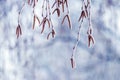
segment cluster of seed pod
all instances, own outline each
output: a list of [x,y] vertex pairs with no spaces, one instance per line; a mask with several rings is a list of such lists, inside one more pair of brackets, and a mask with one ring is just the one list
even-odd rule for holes
[[[48,25],[51,31],[48,33],[47,39],[49,39],[50,34],[52,34],[53,39],[55,35],[55,32],[51,18],[51,16],[50,5],[49,0],[43,0],[42,11],[42,18],[43,18],[41,22],[40,21],[39,17],[35,14],[34,9],[35,11],[35,7],[38,2],[38,0],[27,0],[27,4],[31,6],[32,6],[33,10],[33,23],[32,27],[34,30],[36,21],[38,21],[40,27],[41,25],[42,27],[41,33],[43,33],[43,32],[45,28],[46,23],[48,23]],[[19,13],[18,18],[18,24],[20,28],[20,16],[23,9],[26,4],[26,3],[25,1]],[[16,36],[17,34],[17,39],[19,37],[17,33]],[[16,33],[18,31],[16,27]],[[19,29],[21,30],[21,28]],[[21,31],[21,32],[22,32],[23,31]]]
[[[94,39],[92,35],[92,31],[91,20],[91,14],[89,13],[91,13],[90,9],[91,7],[90,0],[86,0],[86,3],[85,0],[83,0],[82,5],[81,11],[82,10],[79,18],[78,21],[80,24],[78,31],[79,30],[78,32],[77,39],[76,43],[73,48],[73,52],[71,58],[71,64],[73,69],[75,67],[75,63],[74,56],[75,52],[80,40],[80,31],[82,24],[84,21],[84,19],[88,19],[88,25],[89,23],[87,32],[88,38],[88,47],[90,47],[92,41],[93,45],[94,43]],[[74,67],[73,65],[74,63]]]
[[70,18],[69,14],[68,1],[66,0],[55,0],[54,4],[52,5],[52,9],[56,4],[56,7],[52,14],[54,14],[56,12],[59,18],[61,13],[61,12],[60,8],[61,9],[62,6],[62,11],[63,13],[65,9],[65,5],[66,7],[67,12],[63,18],[61,25],[62,24],[63,24],[65,20],[66,19],[67,19],[69,28],[71,29],[72,27]]
[[[69,28],[71,29],[72,27],[70,18],[69,14],[68,5],[68,1],[66,0],[55,0],[55,1],[52,6],[53,7],[50,7],[50,5],[49,0],[43,0],[42,9],[42,18],[43,18],[41,22],[40,21],[39,17],[35,14],[34,10],[36,5],[38,2],[38,0],[27,0],[27,3],[28,5],[32,6],[33,10],[33,16],[34,14],[33,19],[33,23],[32,27],[34,30],[35,26],[36,19],[38,22],[40,27],[41,25],[42,27],[41,33],[43,33],[45,28],[46,23],[48,23],[48,28],[50,29],[50,33],[49,31],[47,38],[48,40],[51,33],[53,38],[55,36],[55,32],[51,18],[51,9],[52,8],[56,5],[55,11],[54,9],[52,13],[53,15],[56,11],[58,16],[59,17],[61,13],[60,7],[61,8],[62,5],[62,12],[64,12],[65,8],[67,11],[67,12],[65,16],[64,16],[61,24],[63,24],[65,20],[66,19],[67,19]],[[20,26],[20,21],[19,23],[20,19],[19,21],[21,13],[26,3],[26,2],[25,2],[22,7],[19,13],[18,18],[18,23]],[[66,5],[66,8],[65,7]]]
[[[43,33],[45,26],[46,23],[48,23],[48,28],[50,28],[50,31],[47,36],[47,38],[48,40],[51,33],[53,39],[55,35],[54,25],[53,27],[53,25],[51,17],[51,9],[49,0],[45,0],[43,1],[42,10],[42,16],[43,18],[41,23],[42,27],[42,29],[41,33]],[[46,14],[43,13],[44,11],[45,13]]]
[[36,16],[34,12],[34,7],[35,7],[38,1],[39,0],[27,0],[27,4],[26,1],[24,3],[22,7],[19,12],[18,17],[18,25],[16,29],[16,34],[18,39],[20,32],[22,36],[21,24],[20,26],[20,17],[22,13],[22,11],[26,4],[32,6],[33,8],[34,19],[33,20],[33,28],[34,30],[35,24],[36,18],[40,24],[40,21],[38,17],[37,18],[37,14]]
[[18,14],[18,24],[16,30],[16,35],[18,39],[21,34],[22,36],[22,32],[20,22],[20,16],[23,9],[25,5],[25,3],[24,3],[21,9]]
[[[60,17],[61,13],[61,9],[63,14],[64,12],[65,14],[61,23],[62,25],[65,21],[66,19],[68,22],[68,26],[71,30],[72,28],[72,26],[69,14],[68,1],[69,0],[55,0],[55,1],[52,6],[52,7],[50,5],[50,4],[49,0],[43,0],[42,9],[42,18],[41,23],[39,17],[35,14],[34,9],[35,11],[35,7],[38,2],[38,0],[26,0],[28,1],[24,3],[20,11],[19,10],[18,19],[18,25],[16,29],[16,31],[17,39],[21,34],[22,36],[22,32],[20,22],[20,16],[23,9],[26,4],[32,6],[33,10],[33,23],[32,27],[34,30],[36,21],[38,21],[39,25],[39,27],[40,25],[42,29],[41,30],[41,35],[44,31],[47,24],[48,26],[48,28],[50,31],[47,36],[47,40],[48,38],[49,40],[50,34],[53,39],[55,36],[55,32],[51,17],[52,14],[57,13],[57,16]],[[90,9],[91,7],[90,0],[83,0],[81,10],[82,10],[79,18],[78,21],[80,24],[78,31],[77,39],[76,43],[73,48],[73,52],[71,58],[70,57],[72,68],[76,67],[75,66],[74,54],[75,52],[77,47],[80,40],[80,30],[83,23],[85,19],[88,19],[89,26],[88,27],[87,33],[88,37],[88,47],[92,46],[91,45],[92,42],[94,45],[94,39],[92,35],[92,30],[93,32],[91,24],[91,13]],[[54,8],[55,8],[52,13],[51,15],[51,8],[52,8]],[[66,14],[65,12],[66,9]]]

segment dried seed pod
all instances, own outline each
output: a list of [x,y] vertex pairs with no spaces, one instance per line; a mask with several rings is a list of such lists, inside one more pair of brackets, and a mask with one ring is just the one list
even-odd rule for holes
[[46,21],[45,19],[42,26],[41,35],[43,33],[45,26]]
[[36,15],[35,17],[37,20],[40,26],[40,21],[38,17]]
[[36,22],[35,16],[34,14],[33,21],[33,30],[35,26],[35,20]]
[[65,18],[67,18],[70,30],[72,28],[71,25],[71,23],[69,15],[67,15],[69,14],[65,15],[62,21],[62,25],[64,22]]
[[49,39],[50,34],[52,34],[52,38],[54,38],[55,34],[55,32],[53,28],[52,31],[47,35],[47,39]]
[[47,18],[46,20],[48,23],[49,29],[50,27],[50,22]]
[[22,31],[20,27],[19,28],[20,35],[22,35]]
[[52,35],[53,39],[55,35],[55,32],[53,28],[52,30]]
[[16,31],[17,39],[19,37],[19,23],[16,29]]
[[71,22],[69,16],[67,16],[68,21],[69,25],[69,28],[72,29],[71,24]]
[[72,56],[71,58],[70,61],[71,59],[71,64],[72,68],[75,68],[75,62]]
[[22,35],[22,33],[20,25],[18,23],[17,29],[16,27],[16,32],[17,37],[18,39],[19,35]]
[[41,26],[44,22],[46,18],[47,17],[43,18],[43,19],[40,25]]
[[16,29],[16,35],[18,35],[18,26]]
[[84,9],[81,13],[81,14],[78,20],[79,21],[80,21],[82,17],[83,20],[84,16],[86,18],[85,12]]
[[91,40],[94,45],[94,40],[92,36],[90,35],[88,35],[88,47],[90,47],[90,46]]
[[47,36],[47,40],[48,40],[50,35],[52,32],[50,32]]
[[47,18],[46,16],[45,19],[44,17],[40,25],[42,24],[42,29],[41,33],[43,33],[46,22],[48,22],[49,29],[50,27],[50,22]]
[[86,11],[86,17],[88,17],[88,10],[86,8],[85,13]]
[[63,0],[62,1],[62,10],[64,13],[64,5]]
[[18,31],[17,38],[18,40],[19,34],[19,33]]
[[34,14],[33,21],[33,28],[34,30],[36,20],[36,18],[40,26],[40,21],[38,17],[35,15]]
[[58,18],[60,16],[60,12],[59,8],[56,8],[53,12],[52,14],[54,14],[55,11],[57,11]]

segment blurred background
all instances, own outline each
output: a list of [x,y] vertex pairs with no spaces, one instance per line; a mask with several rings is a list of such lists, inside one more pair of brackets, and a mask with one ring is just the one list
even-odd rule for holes
[[[47,37],[48,31],[47,33],[47,28],[46,26],[45,31],[42,35],[41,32],[41,27],[39,27],[37,23],[34,30],[32,28],[32,22],[33,18],[32,9],[30,6],[26,5],[23,10],[21,15],[20,20],[22,31],[22,36],[20,36],[18,40],[16,37],[16,28],[18,24],[17,21],[18,17],[18,13],[22,6],[24,2],[24,0],[0,0],[0,80],[120,80],[120,0],[92,0],[91,14],[93,30],[93,35],[95,39],[95,45],[94,45],[90,48],[88,48],[87,34],[86,34],[88,26],[87,21],[87,19],[84,23],[81,29],[80,37],[80,41],[76,51],[75,54],[76,68],[74,69],[71,68],[70,58],[72,53],[72,49],[75,43],[77,38],[77,34],[79,25],[78,20],[79,17],[81,12],[82,0],[68,0],[69,2],[69,6],[70,14],[72,22],[72,30],[69,29],[68,26],[67,22],[62,25],[61,24],[62,19],[64,15],[64,13],[62,13],[60,18],[58,18],[56,14],[52,15],[52,18],[54,26],[56,31],[56,35],[54,39],[52,38],[51,37],[48,41],[46,37]],[[35,8],[35,12],[38,16],[40,18],[40,22],[42,20],[41,16],[41,12],[42,4],[43,0],[40,0]],[[50,0],[50,3],[53,4],[55,0]]]

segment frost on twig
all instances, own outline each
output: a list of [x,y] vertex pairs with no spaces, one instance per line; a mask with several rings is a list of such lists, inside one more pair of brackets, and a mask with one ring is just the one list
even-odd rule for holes
[[77,40],[74,46],[73,45],[73,50],[72,55],[73,57],[75,53],[80,40],[80,30],[85,19],[88,19],[88,28],[87,32],[88,38],[88,47],[92,46],[91,45],[92,42],[94,44],[95,43],[94,39],[92,35],[92,30],[93,32],[91,24],[91,13],[90,9],[91,7],[90,0],[85,0],[87,1],[83,0],[81,9],[81,13],[79,18],[78,21],[80,24],[78,31],[77,38]]

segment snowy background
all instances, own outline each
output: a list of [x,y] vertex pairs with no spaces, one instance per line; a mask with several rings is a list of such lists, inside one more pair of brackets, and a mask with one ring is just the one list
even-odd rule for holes
[[[76,63],[76,68],[74,69],[71,68],[70,59],[72,52],[72,48],[76,42],[76,38],[79,24],[78,21],[77,21],[81,11],[81,1],[83,0],[69,0],[70,13],[72,21],[73,26],[72,30],[68,29],[67,24],[61,25],[61,19],[64,17],[57,18],[56,14],[52,17],[56,32],[56,36],[54,39],[46,40],[47,32],[44,32],[44,34],[40,34],[41,29],[37,24],[34,31],[32,28],[32,18],[33,16],[31,8],[27,5],[25,7],[22,13],[21,20],[22,35],[18,40],[15,33],[17,25],[18,13],[18,12],[22,6],[24,0],[0,0],[0,80],[120,80],[120,0],[92,0],[92,11],[91,13],[92,17],[92,21],[94,32],[93,34],[95,39],[95,44],[93,47],[89,48],[87,46],[87,39],[86,30],[87,28],[86,23],[81,29],[81,40],[77,49],[75,57]],[[41,21],[41,4],[43,0],[39,0],[39,5],[37,5],[36,9],[36,13],[39,17]],[[50,0],[51,4],[55,0]]]

